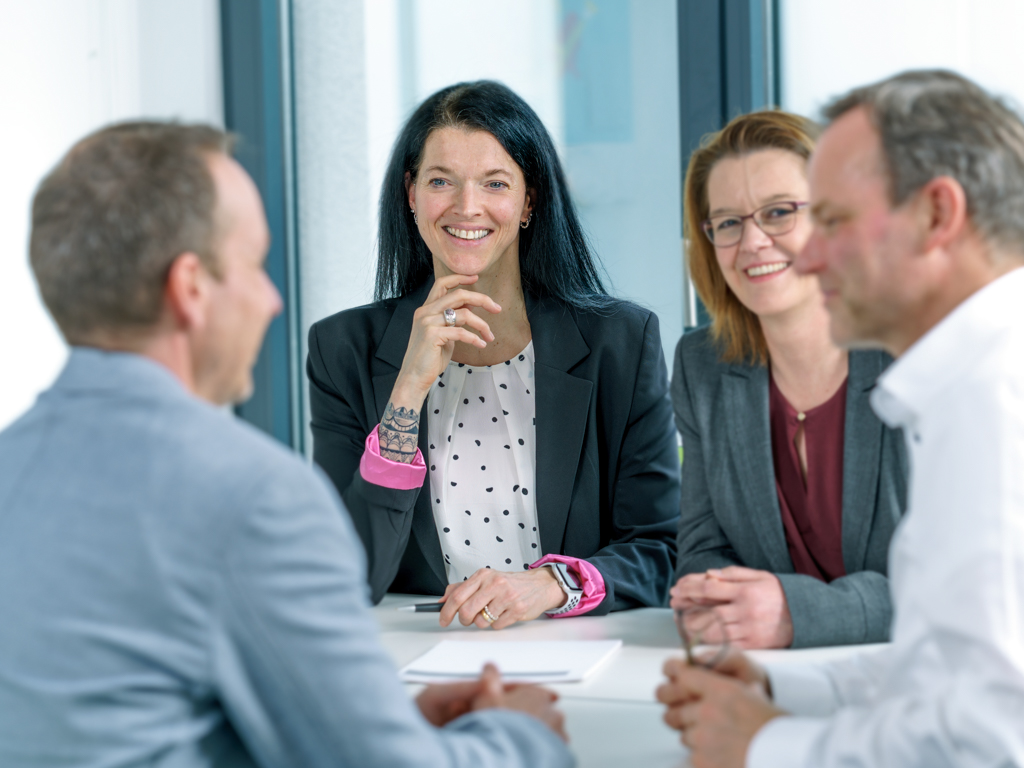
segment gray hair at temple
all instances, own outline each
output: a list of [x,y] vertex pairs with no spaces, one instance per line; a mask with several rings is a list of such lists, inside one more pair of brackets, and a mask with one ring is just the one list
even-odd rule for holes
[[965,192],[968,214],[976,230],[990,245],[1024,254],[1024,123],[1012,108],[963,76],[945,70],[924,70],[906,72],[854,90],[832,102],[822,112],[830,123],[854,108],[863,107],[880,135],[892,204],[898,206],[935,177],[947,176],[956,180]]
[[33,200],[29,258],[44,302],[69,344],[92,344],[107,336],[144,333],[158,322],[163,306],[164,284],[173,261],[183,253],[194,252],[213,275],[221,274],[214,247],[217,234],[215,185],[207,163],[208,155],[231,153],[232,136],[211,126],[155,122],[130,122],[105,127],[78,142],[40,183]]

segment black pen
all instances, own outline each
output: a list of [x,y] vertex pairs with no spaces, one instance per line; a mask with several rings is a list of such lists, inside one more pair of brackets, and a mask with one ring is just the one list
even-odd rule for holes
[[399,607],[395,610],[407,612],[428,612],[428,613],[441,611],[445,604],[442,602],[433,602],[431,603],[425,603],[402,606]]

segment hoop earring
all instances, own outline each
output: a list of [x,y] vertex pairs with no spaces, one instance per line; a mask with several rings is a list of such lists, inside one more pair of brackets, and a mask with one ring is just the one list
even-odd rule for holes
[[532,212],[528,214],[528,217],[526,221],[520,223],[521,229],[525,229],[529,226],[532,219]]
[[411,212],[414,223],[418,225],[418,220],[417,215],[415,209],[410,208],[410,212]]

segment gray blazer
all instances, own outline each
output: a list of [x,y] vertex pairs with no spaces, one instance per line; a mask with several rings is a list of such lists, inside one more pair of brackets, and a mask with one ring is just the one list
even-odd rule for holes
[[908,461],[901,431],[886,428],[870,409],[869,392],[892,358],[879,351],[850,352],[846,409],[842,506],[843,555],[847,575],[828,583],[794,572],[783,529],[774,475],[769,419],[769,380],[766,366],[722,363],[707,328],[685,334],[677,345],[672,386],[676,424],[683,441],[682,490],[676,577],[735,564],[772,572],[779,577],[792,615],[795,647],[877,642],[888,640],[892,612],[887,573],[888,547],[892,534],[906,507]]
[[157,768],[440,766],[566,766],[574,762],[564,744],[539,722],[519,713],[494,710],[466,715],[441,730],[428,725],[401,686],[370,614],[363,547],[328,481],[300,458],[225,412],[192,398],[164,368],[142,357],[77,348],[56,383],[27,414],[0,435],[0,766],[150,766]]

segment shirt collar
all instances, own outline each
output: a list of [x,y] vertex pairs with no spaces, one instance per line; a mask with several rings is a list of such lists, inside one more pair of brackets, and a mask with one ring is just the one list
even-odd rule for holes
[[67,363],[52,387],[53,392],[113,391],[125,395],[145,394],[162,398],[189,398],[193,397],[169,369],[152,359],[134,353],[111,351],[91,347],[75,346],[71,348]]
[[880,377],[871,397],[872,408],[887,425],[894,428],[908,426],[927,410],[932,399],[958,378],[992,347],[989,341],[1020,320],[1020,297],[1024,295],[1024,268],[1016,268],[971,295],[917,341]]

